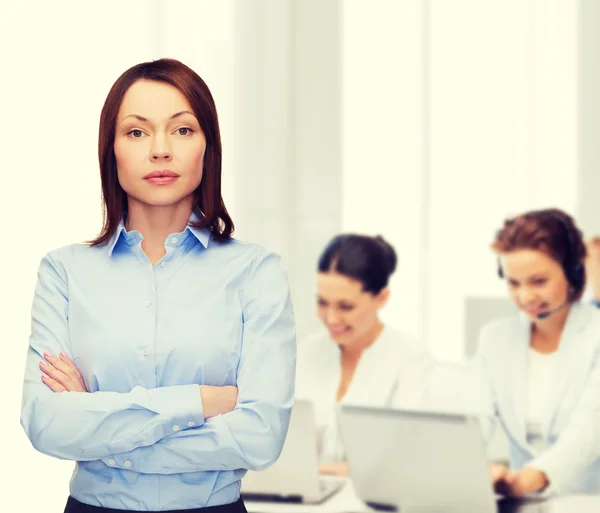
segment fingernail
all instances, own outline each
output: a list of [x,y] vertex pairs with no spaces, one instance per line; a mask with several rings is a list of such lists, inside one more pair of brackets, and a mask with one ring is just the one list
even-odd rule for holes
[[64,358],[68,357],[67,356],[63,351],[60,351],[60,356]]
[[45,361],[43,360],[39,363],[44,366],[49,366],[49,364]]
[[41,379],[44,380],[48,379],[47,376],[43,375],[42,374]]
[[52,358],[52,355],[46,352],[44,352],[44,357],[48,358]]

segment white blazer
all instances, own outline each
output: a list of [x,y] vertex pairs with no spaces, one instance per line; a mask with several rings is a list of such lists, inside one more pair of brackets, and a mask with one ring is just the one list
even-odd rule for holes
[[570,308],[556,356],[557,363],[546,394],[542,427],[542,432],[547,448],[540,453],[528,443],[526,438],[527,376],[531,324],[523,314],[489,323],[481,330],[478,354],[474,360],[476,408],[481,414],[485,439],[491,439],[496,421],[500,422],[509,440],[511,468],[518,469],[527,464],[545,472],[551,483],[546,493],[600,493],[600,310],[590,305],[576,302]]
[[[364,406],[416,409],[420,408],[426,396],[432,362],[426,350],[420,347],[407,335],[386,325],[378,339],[362,355],[346,394],[343,399],[342,403]],[[332,340],[326,331],[311,336],[299,343],[298,348],[296,380],[296,398],[310,400],[315,406],[319,439],[319,454],[322,462],[332,462],[345,460],[345,456],[335,418],[336,395],[339,387],[341,375],[339,346]]]

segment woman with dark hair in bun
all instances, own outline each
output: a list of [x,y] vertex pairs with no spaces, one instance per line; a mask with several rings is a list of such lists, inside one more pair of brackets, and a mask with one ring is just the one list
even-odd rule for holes
[[330,240],[319,259],[317,282],[317,312],[326,329],[299,344],[298,353],[296,397],[314,402],[319,432],[319,450],[322,474],[347,475],[344,453],[335,424],[335,405],[340,402],[379,407],[417,408],[422,405],[432,361],[426,350],[414,343],[409,336],[383,324],[378,315],[390,296],[388,281],[396,268],[397,258],[394,248],[381,237],[350,234],[341,234]]

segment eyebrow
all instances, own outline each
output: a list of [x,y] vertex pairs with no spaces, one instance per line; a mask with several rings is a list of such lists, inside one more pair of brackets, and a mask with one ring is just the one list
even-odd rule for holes
[[[537,273],[527,277],[527,280],[546,279],[547,278],[547,274],[545,273]],[[508,279],[514,281],[518,281],[518,280],[509,276],[508,275]]]
[[[135,114],[130,114],[122,118],[121,122],[125,120],[125,119],[129,117],[133,117],[143,122],[148,122],[148,119],[142,116]],[[171,120],[181,116],[185,114],[189,114],[195,117],[195,116],[192,112],[185,110],[186,111],[181,111],[176,113],[171,116],[170,117]]]

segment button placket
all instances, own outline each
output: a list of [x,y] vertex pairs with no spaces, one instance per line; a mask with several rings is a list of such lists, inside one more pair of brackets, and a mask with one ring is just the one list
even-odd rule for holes
[[146,310],[145,321],[145,329],[138,342],[137,350],[138,362],[139,383],[148,388],[153,388],[157,386],[157,381],[155,369],[155,361],[152,355],[155,346],[157,315],[156,285],[156,277],[154,268],[148,265],[148,271],[147,294],[144,303],[144,309]]

